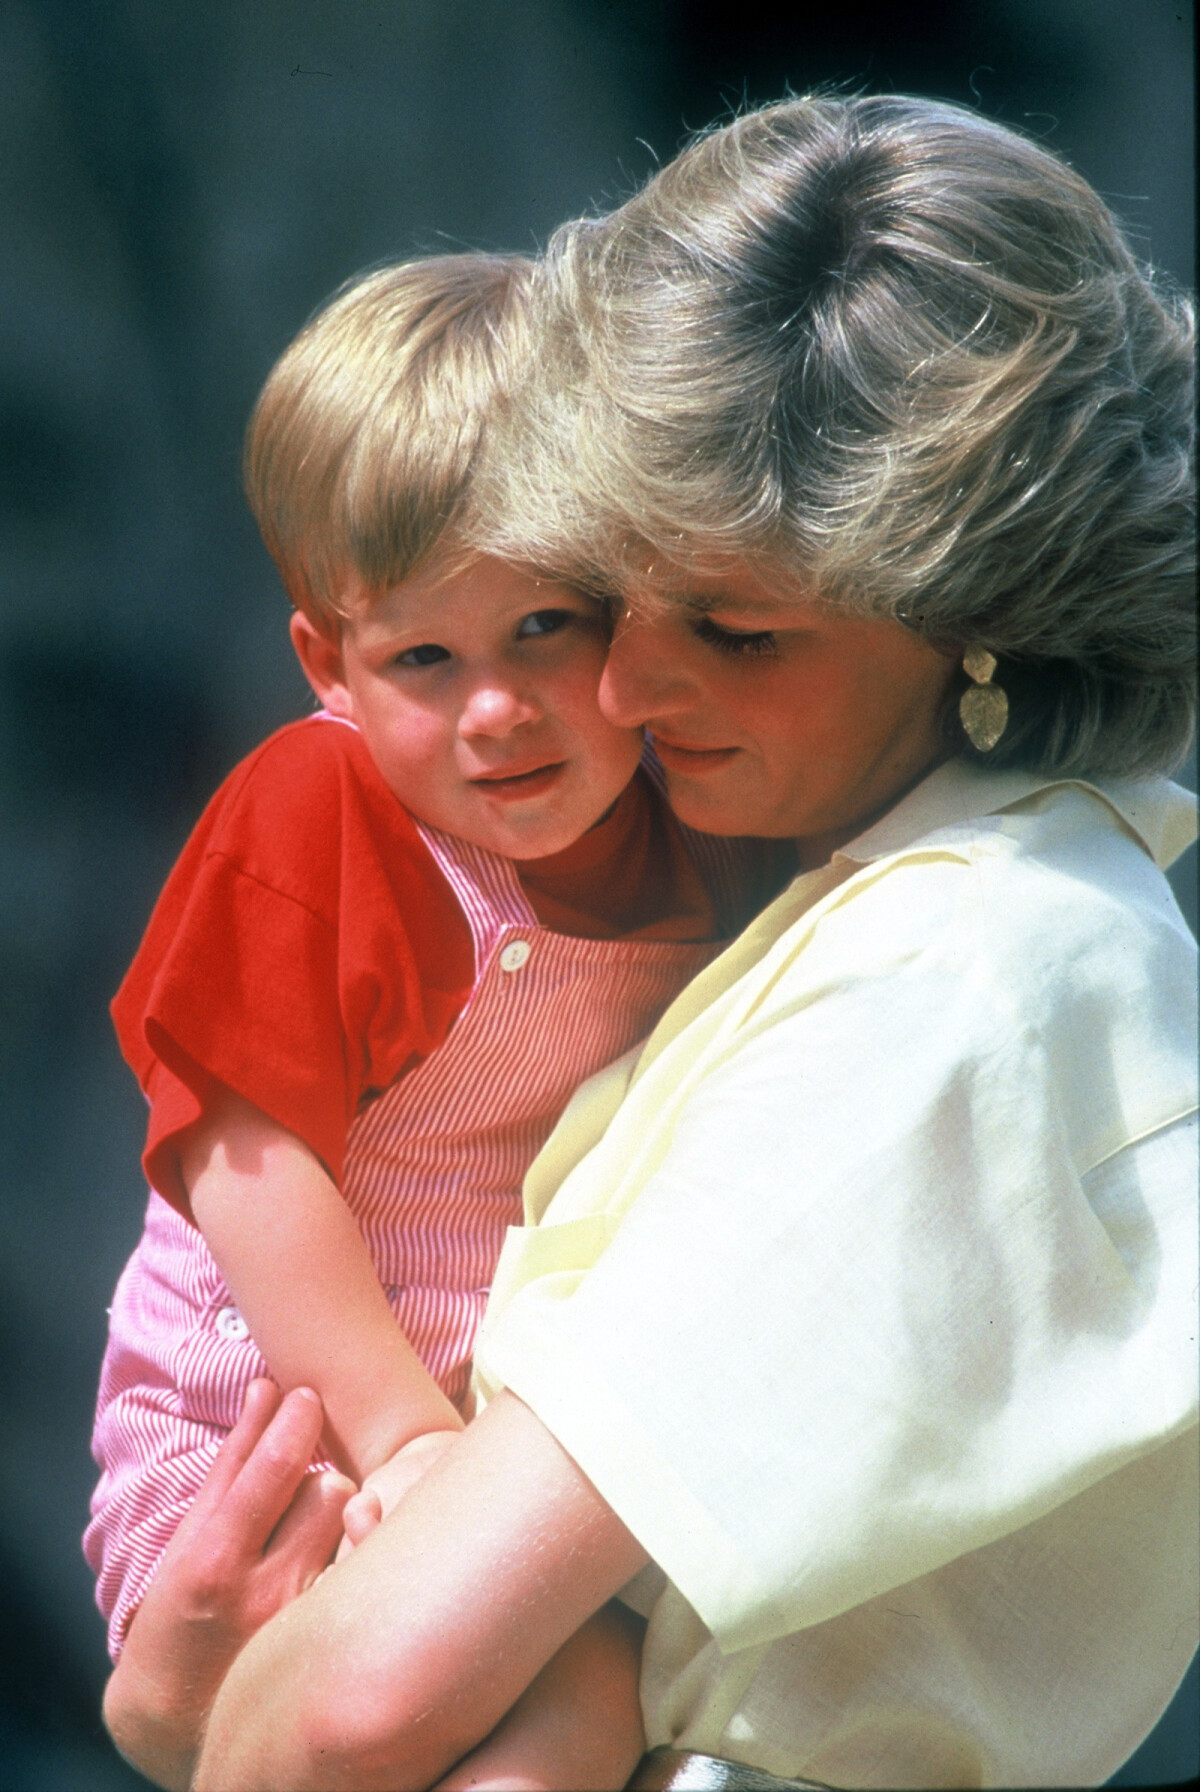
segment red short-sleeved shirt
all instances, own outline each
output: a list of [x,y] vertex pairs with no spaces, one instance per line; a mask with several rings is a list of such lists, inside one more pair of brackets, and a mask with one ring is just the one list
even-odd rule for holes
[[[474,985],[474,951],[469,923],[409,814],[385,784],[357,730],[324,715],[280,729],[236,768],[209,803],[160,896],[138,953],[111,1007],[119,1042],[152,1106],[143,1163],[152,1187],[190,1218],[177,1161],[178,1136],[201,1118],[216,1086],[228,1087],[303,1140],[340,1183],[348,1128],[360,1106],[440,1046]],[[562,853],[520,867],[525,892],[543,926],[584,937],[703,941],[717,936],[713,903],[668,806],[645,778],[638,776],[603,820]]]
[[224,1083],[305,1141],[338,1181],[349,1125],[361,1103],[438,1047],[471,991],[474,953],[469,925],[410,817],[384,783],[356,730],[327,718],[314,717],[281,729],[238,766],[210,802],[162,892],[137,955],[111,1007],[119,1042],[152,1105],[144,1162],[150,1183],[183,1212],[189,1210],[174,1156],[177,1136],[201,1117],[211,1084]]

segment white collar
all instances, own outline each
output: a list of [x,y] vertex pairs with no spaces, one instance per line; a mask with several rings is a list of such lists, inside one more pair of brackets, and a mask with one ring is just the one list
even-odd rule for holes
[[1171,864],[1197,838],[1197,797],[1164,777],[1143,780],[1103,781],[1045,776],[1018,770],[989,771],[956,759],[937,767],[875,823],[832,855],[863,864],[904,850],[934,830],[999,813],[1051,788],[1073,786],[1096,796],[1107,805],[1162,870]]

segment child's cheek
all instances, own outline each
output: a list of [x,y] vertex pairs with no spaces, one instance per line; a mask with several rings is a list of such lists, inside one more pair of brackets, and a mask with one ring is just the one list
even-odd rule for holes
[[367,744],[392,791],[404,800],[452,775],[454,767],[455,732],[448,722],[412,706],[405,714],[391,716],[387,730]]

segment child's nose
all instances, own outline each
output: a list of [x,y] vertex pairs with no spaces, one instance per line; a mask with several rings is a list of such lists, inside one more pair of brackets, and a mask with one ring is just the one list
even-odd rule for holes
[[470,694],[461,713],[458,730],[463,739],[478,736],[502,736],[521,726],[538,719],[542,712],[535,700],[527,693],[513,686],[497,681],[489,681],[476,687]]

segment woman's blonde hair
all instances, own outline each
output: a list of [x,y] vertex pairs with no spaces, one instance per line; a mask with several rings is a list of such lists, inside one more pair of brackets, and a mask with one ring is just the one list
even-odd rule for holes
[[570,576],[621,586],[635,556],[689,571],[746,559],[831,603],[894,617],[944,645],[983,645],[997,655],[1013,711],[1007,737],[987,760],[1067,772],[1130,774],[1175,764],[1186,748],[1195,715],[1189,305],[1134,261],[1104,203],[1076,173],[1037,145],[968,111],[915,98],[814,96],[771,105],[702,136],[611,217],[568,225],[552,240],[534,304],[539,350],[483,477],[489,545]]
[[516,256],[469,253],[428,258],[382,268],[349,282],[302,330],[270,372],[248,427],[243,468],[247,498],[292,601],[326,632],[338,624],[348,575],[378,592],[400,581],[425,559],[461,513],[488,414],[509,383],[528,346],[530,260]]

